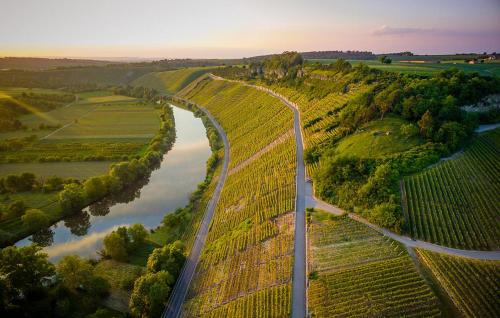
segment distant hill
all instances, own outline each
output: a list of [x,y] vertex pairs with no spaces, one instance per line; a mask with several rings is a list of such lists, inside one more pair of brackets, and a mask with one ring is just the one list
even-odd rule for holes
[[348,60],[371,60],[376,58],[376,55],[371,52],[367,51],[312,51],[310,52],[300,52],[304,59],[338,59],[340,58]]
[[60,58],[56,59],[46,58],[17,57],[16,57],[5,57],[0,59],[0,70],[6,69],[29,70],[44,70],[65,67],[95,66],[101,66],[111,64],[114,62],[106,61],[83,59],[74,59]]

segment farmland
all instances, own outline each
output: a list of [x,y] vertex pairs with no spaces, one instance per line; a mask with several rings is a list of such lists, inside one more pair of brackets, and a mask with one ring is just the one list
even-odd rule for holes
[[[77,101],[62,107],[56,108],[48,112],[37,112],[18,117],[25,129],[0,134],[0,144],[6,144],[5,150],[0,151],[1,175],[31,171],[22,169],[30,168],[34,172],[43,170],[42,175],[55,175],[59,172],[57,165],[45,165],[37,166],[36,163],[57,162],[75,162],[75,164],[63,164],[62,176],[85,177],[92,173],[90,169],[96,168],[93,173],[98,174],[103,171],[102,167],[109,166],[110,161],[126,160],[142,154],[148,143],[159,127],[159,111],[152,105],[131,97],[118,95],[113,95],[108,91],[97,91],[79,94]],[[108,161],[108,163],[99,164],[91,163],[97,161]],[[15,143],[15,148],[7,146]],[[10,89],[17,92],[22,89]],[[89,166],[85,167],[87,161]]]
[[91,161],[87,162],[46,162],[42,164],[37,162],[29,163],[17,163],[5,164],[0,166],[0,178],[11,174],[15,174],[22,172],[29,171],[42,178],[50,177],[56,175],[63,178],[70,178],[85,179],[97,175],[106,174],[109,168],[112,163],[107,161]]
[[500,236],[498,221],[500,207],[498,197],[500,189],[498,181],[500,174],[500,156],[499,152],[500,138],[500,128],[480,136],[457,158],[445,161],[421,173],[405,178],[404,182],[411,233],[415,237],[428,241],[448,246],[467,249],[497,249]]
[[455,305],[462,313],[465,317],[497,317],[500,310],[500,301],[498,297],[500,276],[500,266],[499,262],[492,261],[476,260],[450,256],[434,253],[423,250],[418,250],[418,254],[423,264],[429,268],[434,276],[452,300]]
[[[356,65],[363,63],[369,66],[369,67],[381,70],[406,74],[411,74],[429,76],[437,73],[443,70],[455,68],[469,73],[476,72],[485,76],[500,76],[500,63],[468,64],[463,63],[463,61],[457,62],[452,61],[443,63],[412,63],[395,61],[390,64],[384,64],[375,60],[348,60],[352,65]],[[334,59],[322,59],[318,60],[307,60],[312,63],[318,62],[326,64],[333,63],[337,60]]]
[[308,212],[309,262],[309,272],[308,307],[313,317],[339,317],[372,316],[397,317],[401,316],[424,317],[440,317],[439,301],[430,288],[420,276],[406,250],[397,243],[386,238],[362,224],[345,217],[338,217],[316,210]]
[[207,78],[183,93],[183,97],[207,108],[221,124],[228,136],[230,144],[230,169],[245,161],[246,164],[227,177],[198,266],[183,308],[183,316],[205,316],[220,317],[224,316],[285,317],[291,313],[291,276],[293,260],[293,236],[294,220],[293,207],[295,188],[295,148],[292,136],[256,156],[257,152],[284,134],[292,128],[292,112],[283,104],[263,92],[238,84],[211,80]]
[[172,71],[168,71],[156,73],[147,74],[135,80],[134,80],[133,84],[137,86],[151,87],[159,91],[159,92],[173,94],[181,90],[185,87],[195,79],[201,75],[211,70],[211,68],[200,67],[202,68],[186,68]]

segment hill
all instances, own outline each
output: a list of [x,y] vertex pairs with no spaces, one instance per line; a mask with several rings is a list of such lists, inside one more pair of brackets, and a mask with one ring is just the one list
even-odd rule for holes
[[188,68],[171,71],[160,72],[156,73],[150,73],[140,77],[132,82],[132,85],[153,88],[160,92],[165,93],[173,94],[181,90],[198,77],[214,68],[194,68]]
[[288,132],[293,128],[292,111],[277,99],[261,91],[238,84],[204,78],[185,88],[181,93],[183,97],[208,109],[221,125],[228,136],[230,147],[229,172],[222,191],[200,260],[183,308],[185,316],[238,317],[246,316],[260,317],[264,316],[275,317],[289,316],[291,309],[291,280],[292,276],[295,180],[295,148],[293,135]]
[[0,59],[0,70],[16,69],[17,70],[44,70],[57,68],[70,67],[97,66],[102,66],[115,63],[117,62],[86,59],[78,59],[56,58],[55,59],[49,58],[42,58],[20,57],[4,57]]

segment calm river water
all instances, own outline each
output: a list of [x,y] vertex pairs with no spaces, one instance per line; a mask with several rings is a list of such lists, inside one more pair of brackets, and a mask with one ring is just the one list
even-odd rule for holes
[[176,130],[176,140],[171,150],[164,156],[159,169],[153,171],[148,183],[141,188],[126,194],[119,201],[128,203],[102,203],[86,209],[79,214],[68,218],[59,222],[47,230],[17,242],[17,246],[29,245],[32,241],[45,242],[44,252],[48,254],[51,261],[57,262],[63,255],[74,254],[86,257],[95,257],[102,246],[102,240],[106,234],[119,226],[141,223],[148,228],[153,228],[159,225],[165,214],[187,204],[189,196],[204,179],[207,160],[211,153],[205,129],[201,119],[194,117],[193,113],[174,106],[174,111]]

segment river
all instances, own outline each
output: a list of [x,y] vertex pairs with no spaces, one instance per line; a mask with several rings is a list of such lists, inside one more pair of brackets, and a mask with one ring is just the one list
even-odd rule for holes
[[73,254],[85,257],[98,257],[97,253],[102,247],[102,241],[105,235],[120,226],[142,223],[146,228],[154,228],[159,225],[165,214],[187,204],[189,196],[205,178],[206,161],[211,153],[204,125],[200,119],[194,117],[193,113],[173,106],[176,130],[176,140],[171,150],[165,154],[159,168],[153,171],[147,184],[129,194],[125,194],[121,201],[126,203],[117,203],[110,206],[104,202],[86,209],[77,215],[66,218],[46,230],[17,242],[17,246],[29,245],[33,241],[44,242],[44,252],[48,254],[51,261],[56,262],[63,256]]

